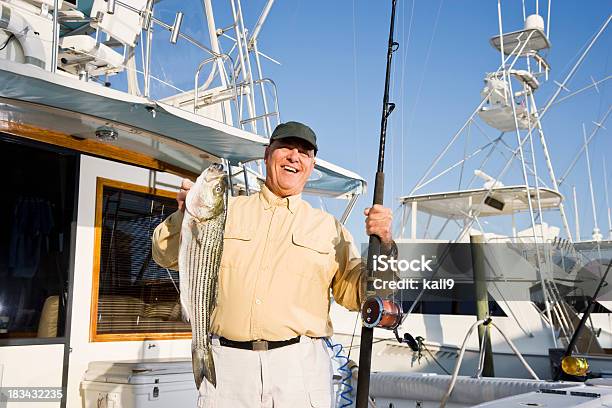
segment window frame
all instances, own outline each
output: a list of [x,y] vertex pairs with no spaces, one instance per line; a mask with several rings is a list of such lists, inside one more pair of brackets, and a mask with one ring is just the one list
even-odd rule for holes
[[[80,170],[81,154],[79,151],[67,148],[61,145],[46,141],[44,138],[30,137],[24,136],[20,133],[12,132],[4,128],[0,124],[0,145],[3,143],[10,143],[31,148],[53,153],[73,156],[75,161],[75,176],[72,207],[72,225],[70,229],[71,236],[69,245],[67,249],[69,252],[67,277],[68,281],[67,294],[67,300],[63,325],[64,335],[55,337],[24,337],[6,338],[0,339],[0,348],[4,347],[27,346],[50,345],[64,345],[64,354],[69,347],[69,341],[71,329],[72,304],[73,294],[75,251],[77,228],[76,229],[78,211],[80,182],[79,178]],[[65,353],[64,361],[68,357]],[[58,326],[61,319],[60,320],[58,315]]]
[[101,255],[103,196],[104,187],[109,187],[123,190],[129,192],[142,193],[164,198],[175,198],[177,193],[167,190],[159,189],[101,177],[97,177],[96,182],[96,197],[94,231],[94,245],[90,321],[90,331],[89,336],[90,342],[144,341],[145,340],[168,340],[191,339],[192,335],[191,331],[187,332],[155,332],[133,333],[103,334],[97,334],[97,321],[99,294],[99,278],[100,280]]

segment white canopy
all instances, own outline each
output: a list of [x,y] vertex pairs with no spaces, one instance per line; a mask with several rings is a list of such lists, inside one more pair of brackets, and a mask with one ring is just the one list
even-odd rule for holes
[[[495,188],[490,191],[486,189],[478,189],[409,196],[400,197],[400,201],[405,205],[417,203],[419,211],[445,218],[463,219],[471,212],[479,213],[479,217],[502,215],[509,215],[516,212],[525,211],[529,209],[526,186],[508,186]],[[558,208],[563,199],[561,194],[551,189],[545,188],[539,188],[540,203],[542,210]],[[538,192],[535,188],[530,188],[530,193],[533,205],[535,206]]]
[[[96,139],[96,129],[102,126],[113,128],[117,133],[117,140],[108,143],[115,146],[145,155],[196,174],[201,172],[207,161],[226,159],[235,164],[263,158],[267,139],[253,133],[162,103],[63,75],[51,73],[37,67],[0,59],[0,103],[2,107],[0,120],[15,123],[31,125],[83,139]],[[318,158],[315,171],[306,186],[306,192],[330,197],[345,198],[365,192],[366,181],[359,175]]]

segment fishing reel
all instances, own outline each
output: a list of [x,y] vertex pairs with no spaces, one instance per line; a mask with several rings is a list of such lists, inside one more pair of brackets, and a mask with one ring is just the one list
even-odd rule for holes
[[380,328],[392,330],[398,342],[407,344],[413,351],[418,351],[419,347],[418,342],[408,333],[404,333],[402,338],[398,333],[398,329],[402,322],[404,316],[401,306],[391,299],[383,299],[378,296],[371,296],[366,299],[361,308],[361,314],[363,325],[368,328]]
[[378,296],[371,296],[363,303],[361,311],[361,315],[364,327],[373,328],[377,327],[391,330],[395,330],[402,322],[403,313],[400,306],[392,300],[388,299],[383,299]]

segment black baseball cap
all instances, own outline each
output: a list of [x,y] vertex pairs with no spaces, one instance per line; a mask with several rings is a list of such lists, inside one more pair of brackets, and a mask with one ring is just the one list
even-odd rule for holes
[[274,130],[270,138],[270,141],[278,140],[286,138],[299,138],[309,143],[313,147],[315,156],[318,150],[316,139],[316,135],[311,128],[300,122],[291,121],[289,122],[279,124]]

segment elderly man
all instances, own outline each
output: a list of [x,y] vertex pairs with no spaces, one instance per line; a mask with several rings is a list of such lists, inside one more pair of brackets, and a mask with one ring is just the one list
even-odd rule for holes
[[[217,304],[212,316],[213,350],[217,380],[216,388],[205,380],[200,389],[199,407],[237,408],[272,407],[329,407],[333,405],[331,362],[322,338],[333,335],[329,313],[331,288],[335,301],[351,310],[358,310],[364,295],[364,276],[360,255],[350,234],[333,216],[310,206],[300,195],[314,168],[317,145],[315,133],[306,125],[296,122],[287,122],[275,128],[265,152],[266,180],[258,194],[231,198],[229,203],[219,281]],[[153,236],[153,258],[162,267],[176,268],[183,206],[187,192],[193,183],[185,178],[177,197],[180,209],[157,227]],[[394,246],[391,236],[391,211],[380,205],[365,210],[367,234],[379,235],[385,250]]]

